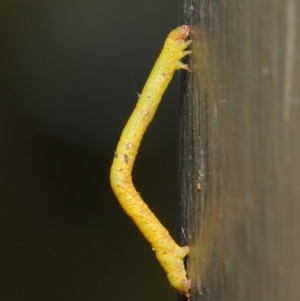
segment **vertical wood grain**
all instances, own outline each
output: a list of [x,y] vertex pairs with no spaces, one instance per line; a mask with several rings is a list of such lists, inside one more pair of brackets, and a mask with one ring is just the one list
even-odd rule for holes
[[182,23],[192,26],[193,52],[190,63],[192,71],[190,75],[182,80],[188,85],[182,89],[182,96],[180,123],[180,166],[183,242],[185,238],[191,247],[188,268],[192,282],[192,300],[229,301],[285,300],[300,301],[300,107],[300,2],[295,0],[229,1],[198,1],[186,0],[182,2]]

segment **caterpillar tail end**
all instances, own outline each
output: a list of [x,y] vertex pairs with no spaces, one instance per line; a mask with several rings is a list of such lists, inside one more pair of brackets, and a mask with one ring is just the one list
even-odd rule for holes
[[188,300],[190,300],[190,295],[191,281],[190,279],[184,279],[186,280],[182,280],[181,283],[178,283],[180,286],[179,290],[177,287],[177,291]]
[[186,247],[181,247],[179,252],[177,254],[177,260],[181,260],[180,266],[179,268],[172,271],[167,274],[167,276],[172,287],[174,288],[182,295],[188,300],[189,300],[190,296],[189,292],[191,287],[191,280],[186,278],[186,272],[183,264],[183,260],[185,256],[189,253],[190,249],[188,246],[184,246]]

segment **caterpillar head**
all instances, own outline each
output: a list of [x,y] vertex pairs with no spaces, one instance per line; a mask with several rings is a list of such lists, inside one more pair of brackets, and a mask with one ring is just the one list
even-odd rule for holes
[[189,34],[191,30],[189,26],[185,25],[183,25],[171,31],[169,35],[168,34],[168,38],[175,40],[180,40],[184,41]]

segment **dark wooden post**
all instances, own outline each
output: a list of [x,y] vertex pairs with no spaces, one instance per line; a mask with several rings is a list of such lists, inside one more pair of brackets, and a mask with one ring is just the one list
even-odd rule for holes
[[229,301],[300,301],[300,17],[300,2],[296,0],[224,1],[198,1],[186,0],[182,2],[182,22],[191,26],[193,30],[192,56],[190,62],[192,72],[184,80],[187,89],[182,91],[183,97],[181,109],[181,166],[182,236],[191,247],[188,268],[192,282],[192,300]]

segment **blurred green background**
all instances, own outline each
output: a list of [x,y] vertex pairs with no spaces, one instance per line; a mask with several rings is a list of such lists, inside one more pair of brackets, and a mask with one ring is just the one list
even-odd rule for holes
[[[176,294],[171,288],[149,245],[121,209],[110,188],[109,173],[114,151],[122,129],[137,101],[137,93],[141,90],[169,32],[178,25],[178,9],[176,1],[99,0],[61,1],[2,1],[0,12],[1,67],[0,106],[1,163],[0,168],[0,236],[0,301],[71,300],[174,300]],[[177,171],[178,83],[174,80],[167,92],[156,116],[143,141],[134,171],[134,183],[151,208],[176,237]]]

